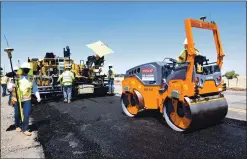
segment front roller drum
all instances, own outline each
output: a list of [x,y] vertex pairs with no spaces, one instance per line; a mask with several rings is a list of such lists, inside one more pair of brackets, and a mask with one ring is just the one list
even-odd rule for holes
[[187,97],[186,97],[183,103],[178,101],[177,99],[168,99],[164,104],[163,114],[165,119],[167,123],[173,130],[182,132],[190,129],[199,128],[203,128],[210,125],[217,123],[225,118],[226,115],[228,111],[228,106],[227,102],[225,98],[219,98],[206,101],[196,102],[191,103],[189,98]]

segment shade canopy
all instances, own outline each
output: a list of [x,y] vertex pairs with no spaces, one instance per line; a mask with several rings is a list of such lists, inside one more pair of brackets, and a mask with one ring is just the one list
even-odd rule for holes
[[85,45],[89,48],[95,53],[101,57],[108,54],[114,53],[112,49],[110,48],[105,44],[101,41],[99,41],[89,44]]

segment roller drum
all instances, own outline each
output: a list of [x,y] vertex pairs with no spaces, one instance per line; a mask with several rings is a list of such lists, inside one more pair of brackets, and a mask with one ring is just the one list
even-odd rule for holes
[[193,128],[197,128],[206,127],[204,126],[215,124],[224,119],[227,114],[228,110],[228,104],[225,98],[220,98],[218,99],[217,99],[200,103],[194,103],[190,104],[190,109],[192,116],[192,122],[190,127]]
[[210,125],[215,124],[224,119],[227,114],[228,110],[228,105],[226,99],[224,97],[196,102],[189,102],[192,101],[188,98],[185,98],[185,99],[184,103],[179,102],[178,100],[170,99],[165,102],[163,115],[167,123],[173,130],[182,132],[183,131],[191,130],[206,127]]

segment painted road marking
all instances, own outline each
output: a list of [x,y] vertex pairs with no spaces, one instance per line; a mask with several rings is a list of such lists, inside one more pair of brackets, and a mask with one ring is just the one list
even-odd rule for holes
[[228,110],[236,112],[245,113],[247,112],[246,109],[240,109],[229,107],[228,106]]
[[[247,113],[247,110],[245,109],[241,109],[230,107],[228,105],[228,110],[231,111],[242,113]],[[115,96],[121,96],[121,94],[116,93]]]

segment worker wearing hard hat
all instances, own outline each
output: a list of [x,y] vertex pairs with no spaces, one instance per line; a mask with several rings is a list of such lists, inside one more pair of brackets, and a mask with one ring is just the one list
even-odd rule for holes
[[[185,39],[183,45],[184,43],[184,49],[180,54],[177,60],[178,60],[178,63],[182,63],[186,61],[187,61],[188,53],[187,48],[188,50],[188,45],[187,38]],[[199,51],[195,48],[196,54],[197,55],[199,55]]]
[[6,96],[6,92],[8,79],[7,75],[5,75],[1,77],[1,81],[2,91],[2,97],[5,97]]
[[[12,90],[14,83],[13,84],[13,79],[11,78],[9,78],[9,81],[7,85],[7,90],[8,90],[10,94],[9,95],[9,99],[8,104],[11,105],[12,103],[11,104],[12,94]],[[16,76],[17,71],[19,68],[18,67],[14,67],[13,69],[14,73],[14,76]]]
[[112,65],[110,63],[109,66],[108,75],[108,79],[109,89],[108,94],[112,94],[114,90],[114,84],[115,72]]
[[13,85],[12,96],[12,101],[14,105],[15,113],[15,121],[16,131],[20,132],[21,130],[25,135],[30,136],[31,134],[32,133],[28,131],[29,122],[29,118],[31,111],[31,98],[32,90],[35,95],[39,103],[41,100],[37,85],[36,84],[33,80],[32,75],[33,75],[32,72],[30,64],[27,62],[26,62],[21,65],[20,69],[18,69],[17,74],[19,74],[18,84],[20,95],[18,92],[18,96],[20,100],[21,98],[21,103],[23,107],[23,111],[24,119],[22,123],[21,123],[19,111],[18,112],[19,103],[17,103],[16,94],[14,89],[16,89],[16,85]]
[[65,71],[60,75],[57,81],[58,82],[60,82],[61,78],[62,80],[63,90],[64,98],[64,102],[68,102],[69,103],[71,102],[72,90],[72,85],[75,78],[73,73],[70,71],[71,67],[71,65],[67,64],[65,67]]

